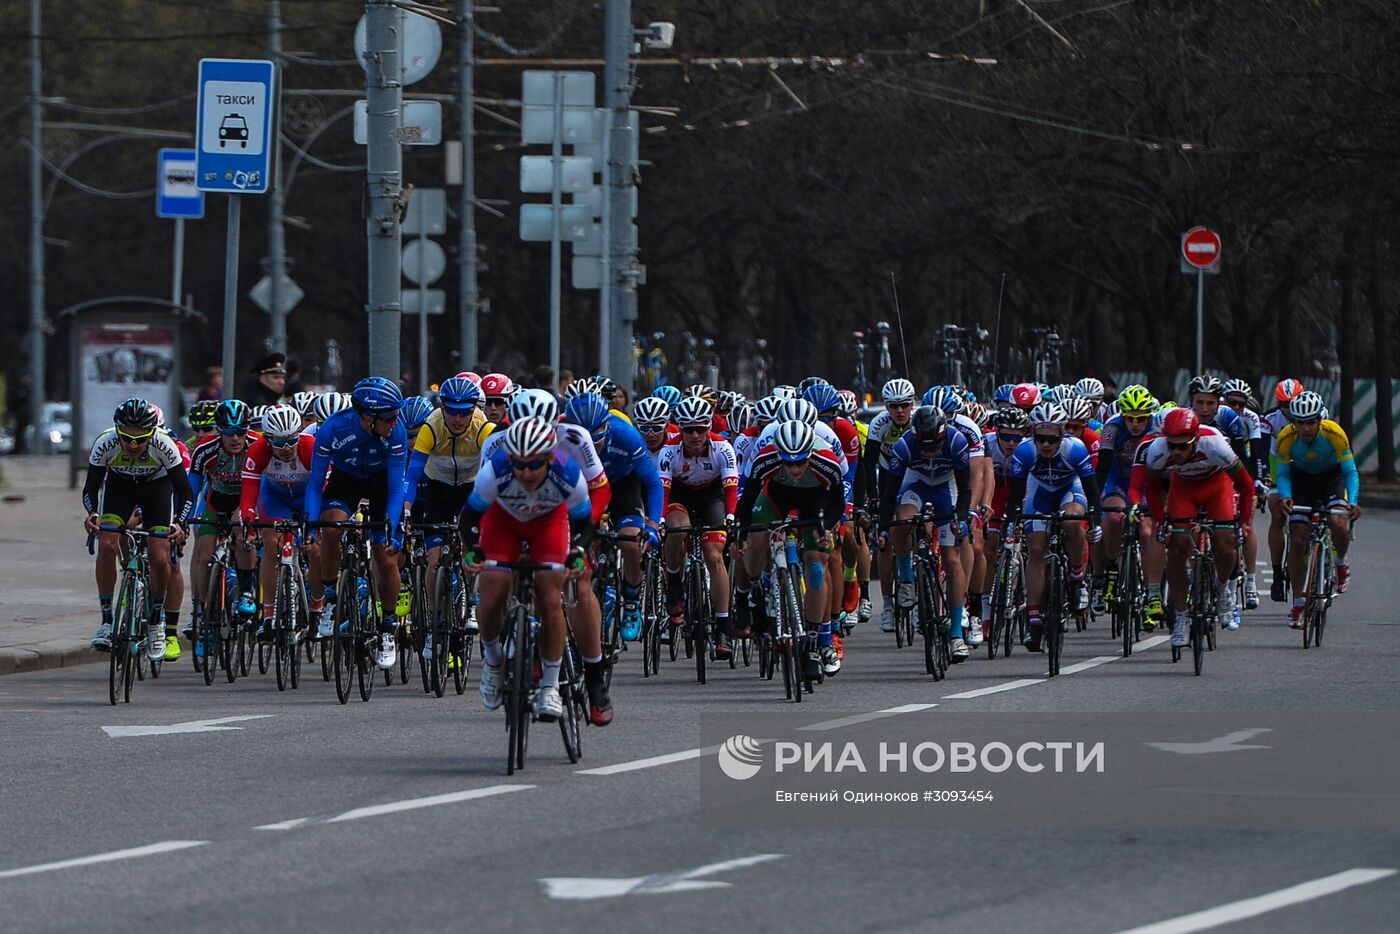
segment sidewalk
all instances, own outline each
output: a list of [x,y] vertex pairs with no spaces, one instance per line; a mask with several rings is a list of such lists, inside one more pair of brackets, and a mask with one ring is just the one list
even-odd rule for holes
[[86,552],[80,491],[68,487],[68,455],[44,456],[0,457],[4,480],[0,488],[0,675],[103,660],[88,643],[100,620],[93,576],[93,558]]

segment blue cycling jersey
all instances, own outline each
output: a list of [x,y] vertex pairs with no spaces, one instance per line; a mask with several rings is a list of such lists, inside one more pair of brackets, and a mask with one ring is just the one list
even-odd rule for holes
[[1148,433],[1148,425],[1144,422],[1142,433],[1135,435],[1131,433],[1122,415],[1116,415],[1107,422],[1100,433],[1099,464],[1104,464],[1106,460],[1110,465],[1109,474],[1112,483],[1119,488],[1124,490],[1128,489],[1131,472],[1138,446]]
[[360,414],[351,407],[334,414],[318,428],[306,496],[307,515],[313,518],[320,516],[322,494],[328,470],[333,467],[336,472],[362,479],[388,472],[388,499],[385,518],[395,523],[403,509],[403,482],[407,461],[407,436],[402,422],[396,422],[387,439],[376,436],[360,427]]
[[652,457],[639,431],[623,417],[609,414],[607,436],[596,447],[610,484],[635,474],[642,484],[646,497],[647,519],[660,524],[664,492],[656,460]]
[[946,433],[944,442],[938,453],[931,457],[923,454],[912,432],[906,433],[894,446],[890,453],[887,473],[903,480],[908,472],[917,478],[932,487],[949,482],[956,471],[968,470],[970,462],[968,441],[962,431],[950,428]]
[[1040,457],[1033,436],[1027,438],[1018,445],[1012,456],[1010,473],[1011,479],[1032,478],[1043,488],[1057,490],[1070,489],[1077,478],[1086,479],[1094,475],[1093,461],[1087,448],[1079,439],[1066,435],[1051,457]]
[[1241,416],[1228,406],[1221,404],[1214,419],[1208,425],[1217,429],[1228,440],[1233,444],[1247,444],[1250,436],[1250,425]]

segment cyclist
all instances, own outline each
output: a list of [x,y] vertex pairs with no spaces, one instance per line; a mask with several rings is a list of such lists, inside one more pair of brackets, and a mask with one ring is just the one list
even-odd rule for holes
[[[1073,517],[1092,516],[1099,508],[1099,491],[1089,450],[1080,440],[1066,434],[1066,411],[1055,402],[1040,403],[1029,415],[1032,436],[1017,447],[1011,462],[1007,521],[1013,521],[1021,512],[1045,515],[1057,512]],[[1026,570],[1028,632],[1024,642],[1028,651],[1041,652],[1042,630],[1041,615],[1045,591],[1044,561],[1048,542],[1048,521],[1032,519],[1025,524],[1027,553]],[[1086,539],[1096,538],[1078,520],[1065,523],[1063,537],[1071,584],[1070,609],[1079,613],[1089,608],[1084,565]]]
[[[946,415],[935,405],[923,405],[912,414],[911,429],[893,447],[888,470],[881,477],[880,505],[881,527],[888,528],[899,580],[894,598],[901,608],[913,608],[916,604],[912,555],[913,537],[910,525],[889,528],[891,520],[906,520],[920,513],[925,506],[931,507],[936,519],[950,619],[951,658],[955,664],[966,660],[970,654],[963,634],[967,577],[958,543],[967,537],[973,489],[968,441],[962,431],[950,428]],[[933,626],[933,620],[920,620],[920,626]]]
[[[293,405],[275,405],[265,415],[262,435],[249,445],[241,475],[240,513],[245,522],[258,518],[271,521],[304,516],[305,496],[315,445],[315,437],[302,433],[302,416]],[[263,595],[275,594],[279,555],[277,531],[269,528],[261,530],[262,548],[260,578]],[[324,604],[319,582],[313,573],[308,580],[310,625],[318,625]],[[275,604],[270,598],[264,604],[263,620],[258,632],[259,639],[271,638]],[[310,568],[319,568],[319,556],[313,546],[307,546]]]
[[1310,517],[1301,513],[1291,514],[1295,507],[1323,510],[1346,506],[1350,515],[1328,515],[1336,558],[1337,591],[1344,594],[1348,589],[1349,571],[1350,523],[1360,518],[1361,509],[1356,503],[1359,487],[1359,477],[1348,437],[1339,424],[1326,418],[1323,399],[1317,392],[1305,391],[1296,396],[1288,405],[1290,423],[1278,436],[1276,477],[1281,509],[1290,519],[1289,580],[1295,582],[1290,624],[1294,628],[1301,628],[1305,598],[1297,584],[1304,579]]
[[312,413],[315,423],[304,429],[306,433],[314,436],[321,425],[332,415],[351,406],[351,397],[347,394],[332,391],[319,394],[312,405]]
[[980,645],[983,641],[982,614],[982,593],[977,588],[986,570],[983,558],[980,519],[987,512],[995,486],[994,467],[986,452],[984,431],[969,414],[965,392],[954,386],[931,387],[925,394],[923,403],[934,405],[944,412],[950,427],[961,432],[968,444],[971,496],[970,507],[975,518],[960,543],[962,564],[968,575],[970,586],[967,593],[968,613],[964,630],[966,643],[970,646]]
[[[1149,443],[1144,455],[1146,471],[1146,499],[1156,522],[1168,521],[1167,574],[1175,613],[1170,644],[1180,648],[1190,643],[1186,604],[1189,590],[1188,565],[1193,549],[1191,530],[1198,514],[1204,512],[1206,520],[1221,522],[1242,519],[1244,506],[1253,496],[1252,480],[1224,435],[1208,431],[1193,408],[1173,408],[1162,421],[1162,434]],[[1234,590],[1228,583],[1236,568],[1236,536],[1227,527],[1212,530],[1216,574],[1221,585],[1217,613],[1220,624],[1229,630],[1239,627],[1234,612]],[[1170,475],[1171,480],[1164,508],[1161,496],[1161,478]]]
[[148,652],[152,659],[163,657],[166,651],[163,608],[171,564],[171,542],[178,546],[185,540],[188,515],[194,498],[175,438],[157,429],[158,417],[153,407],[143,399],[131,398],[118,405],[113,416],[113,426],[99,434],[91,446],[82,497],[85,514],[84,526],[88,534],[99,538],[95,574],[102,620],[91,644],[100,651],[109,651],[120,544],[119,533],[139,508],[147,532],[152,608]]
[[[806,587],[802,603],[805,632],[803,654],[804,676],[809,679],[839,672],[841,663],[831,642],[830,624],[827,620],[826,559],[832,540],[824,525],[835,522],[844,514],[846,502],[843,490],[843,472],[833,451],[818,447],[813,427],[799,421],[783,422],[767,444],[756,455],[751,474],[735,513],[741,526],[776,522],[795,511],[800,521],[815,523],[804,530],[800,542]],[[742,553],[749,579],[756,580],[768,569],[772,556],[768,548],[745,545]],[[756,593],[750,595],[750,612],[761,621],[766,613],[765,601]]]
[[219,405],[219,400],[202,400],[195,403],[190,410],[187,417],[190,427],[193,433],[185,442],[188,448],[192,450],[218,433],[215,424],[215,414]]
[[[1139,448],[1150,435],[1150,423],[1159,403],[1144,386],[1134,384],[1124,388],[1117,400],[1119,412],[1105,423],[1101,436],[1097,475],[1105,506],[1124,508],[1129,504],[1133,465]],[[1151,517],[1144,517],[1139,525],[1139,542],[1145,579],[1149,582],[1143,628],[1151,633],[1162,618],[1161,578],[1165,565],[1165,549],[1157,540]],[[1103,529],[1104,581],[1094,589],[1103,595],[1104,607],[1095,609],[1101,613],[1114,598],[1118,572],[1117,562],[1125,526],[1125,513],[1105,512],[1101,520]]]
[[986,533],[983,550],[984,559],[982,576],[979,589],[983,593],[990,593],[994,584],[995,562],[1001,543],[1003,524],[1001,518],[1005,513],[1010,487],[1010,471],[1015,452],[1028,435],[1031,427],[1029,417],[1019,409],[1008,405],[992,413],[989,425],[991,430],[984,435],[984,447],[993,469],[993,491],[989,511],[986,516]]
[[481,378],[480,388],[481,390],[483,411],[487,421],[494,425],[505,422],[511,397],[517,392],[518,388],[508,376],[500,373],[491,373]]
[[[713,419],[712,407],[700,396],[686,396],[672,414],[683,435],[680,442],[667,445],[659,464],[660,481],[665,491],[665,522],[668,529],[696,525],[712,527],[703,537],[702,550],[710,576],[710,592],[717,630],[715,657],[728,658],[731,651],[729,614],[730,582],[723,554],[727,536],[721,527],[733,521],[738,498],[739,475],[733,447],[712,431]],[[683,593],[685,558],[690,546],[688,534],[667,534],[664,545],[668,612],[672,628],[681,626],[686,610]]]
[[[514,418],[492,455],[483,461],[459,522],[467,557],[467,571],[479,574],[479,619],[483,660],[478,694],[486,710],[496,710],[502,703],[502,671],[505,659],[501,638],[507,602],[511,593],[512,575],[508,569],[484,568],[483,560],[514,562],[521,560],[522,544],[528,544],[532,564],[570,564],[569,571],[541,570],[534,573],[534,609],[539,622],[540,684],[534,698],[534,716],[543,721],[554,722],[564,714],[558,687],[567,634],[560,592],[566,579],[578,579],[583,567],[583,552],[594,535],[588,488],[577,464],[558,448],[554,426],[539,417]],[[591,702],[603,684],[602,657],[583,664]],[[607,710],[610,722],[612,710],[609,700]]]
[[[421,521],[430,524],[454,522],[467,501],[478,472],[483,444],[490,426],[479,406],[481,392],[477,385],[463,376],[453,376],[441,384],[438,393],[440,407],[428,415],[418,432],[410,454],[403,487],[405,503],[421,508]],[[425,577],[425,587],[428,594],[434,593],[443,538],[439,532],[425,537],[428,565]],[[423,657],[431,660],[434,648],[430,631],[424,636]]]
[[1106,389],[1102,381],[1093,377],[1084,377],[1075,383],[1073,388],[1075,395],[1090,402],[1094,410],[1089,421],[1096,421],[1102,426],[1110,416],[1107,405],[1104,401],[1106,393]]
[[319,394],[308,390],[302,390],[293,394],[291,403],[296,409],[302,419],[302,429],[305,430],[317,424],[317,420],[314,414],[314,406]]
[[[880,393],[886,410],[874,416],[869,426],[868,439],[874,443],[867,443],[862,456],[862,464],[866,474],[866,490],[876,494],[881,488],[883,474],[889,470],[890,457],[896,444],[909,429],[916,398],[915,388],[908,379],[896,378],[886,382]],[[878,566],[883,607],[880,626],[881,632],[893,632],[895,628],[893,594],[893,555],[883,546],[878,553]]]
[[1270,517],[1268,539],[1273,575],[1270,594],[1272,602],[1284,602],[1287,598],[1287,575],[1283,566],[1285,538],[1285,527],[1288,518],[1282,508],[1276,482],[1277,460],[1276,451],[1277,439],[1289,423],[1287,406],[1306,389],[1301,382],[1287,377],[1277,384],[1274,391],[1276,406],[1261,416],[1261,433],[1268,438],[1268,461],[1271,481],[1275,484],[1266,499]]
[[1263,438],[1262,417],[1255,410],[1251,387],[1242,379],[1229,379],[1222,385],[1223,402],[1242,419],[1247,427],[1248,449],[1249,453],[1247,468],[1254,480],[1255,495],[1252,503],[1244,510],[1249,531],[1244,540],[1244,567],[1246,575],[1245,610],[1257,609],[1260,603],[1256,574],[1258,541],[1253,532],[1253,516],[1269,491],[1265,480],[1269,475],[1266,443]]
[[[844,402],[840,393],[835,387],[823,381],[809,385],[802,396],[816,410],[819,423],[829,427],[836,436],[846,463],[846,496],[849,514],[836,535],[841,552],[830,556],[828,572],[832,578],[830,615],[833,628],[833,644],[840,659],[845,660],[841,629],[854,625],[859,602],[859,588],[856,577],[857,539],[852,504],[865,501],[864,472],[860,469],[861,437],[853,423],[841,414]],[[843,581],[840,589],[833,584],[836,580]]]
[[[250,440],[251,409],[236,398],[220,402],[216,415],[217,436],[206,441],[193,451],[190,476],[196,503],[195,522],[195,542],[192,561],[194,617],[201,617],[207,597],[207,570],[214,552],[216,527],[210,521],[233,522],[238,517],[242,496],[242,472]],[[254,550],[248,542],[235,538],[233,546],[239,592],[235,609],[240,616],[250,619],[257,613],[257,576]]]
[[[856,611],[856,621],[863,624],[871,618],[873,610],[869,595],[869,581],[871,569],[871,557],[869,535],[871,519],[864,509],[860,508],[855,516],[857,546],[856,573],[858,596]],[[863,506],[872,489],[868,472],[862,460],[869,436],[869,425],[858,418],[859,399],[853,390],[840,390],[842,404],[839,415],[854,424],[858,437],[858,453],[856,460],[862,475],[860,479],[866,495],[853,497],[853,503]]]
[[565,408],[565,417],[588,432],[606,474],[611,493],[609,512],[613,528],[626,538],[619,544],[623,562],[623,612],[621,637],[629,642],[639,638],[642,622],[640,604],[642,577],[641,559],[643,547],[659,547],[659,531],[665,494],[657,464],[651,457],[642,435],[625,417],[611,411],[602,395],[590,393],[570,399]]
[[[384,610],[375,661],[380,670],[390,670],[396,662],[397,605],[400,585],[396,556],[402,533],[398,523],[403,511],[403,486],[407,455],[406,432],[398,417],[403,398],[397,384],[385,377],[368,377],[357,382],[351,394],[353,404],[328,418],[317,433],[305,502],[307,515],[322,521],[344,521],[357,511],[361,499],[369,500],[368,520],[389,525],[389,533],[377,529],[370,534],[380,600]],[[336,579],[341,569],[341,529],[327,528],[321,550],[321,570],[327,603],[356,599],[354,594],[335,594]]]
[[639,399],[633,408],[633,421],[655,463],[659,463],[660,456],[666,445],[674,440],[672,433],[679,437],[679,431],[670,422],[670,406],[657,396],[650,396]]

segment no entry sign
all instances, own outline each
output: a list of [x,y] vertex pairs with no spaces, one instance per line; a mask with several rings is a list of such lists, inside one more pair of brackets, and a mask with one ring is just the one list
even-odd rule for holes
[[1204,269],[1214,266],[1219,260],[1221,252],[1221,239],[1215,232],[1203,226],[1197,226],[1187,231],[1182,238],[1182,257],[1185,263],[1198,269]]

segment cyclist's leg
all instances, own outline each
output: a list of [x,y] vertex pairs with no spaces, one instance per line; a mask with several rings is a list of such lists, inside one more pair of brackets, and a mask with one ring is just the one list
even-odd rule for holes
[[1267,495],[1266,502],[1269,515],[1268,541],[1273,573],[1273,580],[1271,588],[1271,599],[1278,603],[1285,599],[1286,587],[1283,568],[1287,518],[1283,513],[1280,495],[1275,488]]
[[[666,537],[663,548],[664,565],[667,578],[667,602],[673,625],[678,624],[683,611],[683,572],[687,553],[689,549],[689,536],[684,534],[671,534]],[[666,510],[665,523],[668,528],[686,527],[692,524],[691,515],[686,505],[677,502],[673,499]]]

